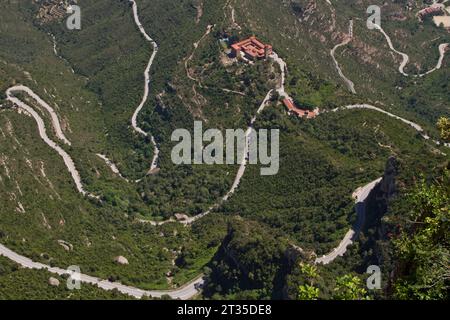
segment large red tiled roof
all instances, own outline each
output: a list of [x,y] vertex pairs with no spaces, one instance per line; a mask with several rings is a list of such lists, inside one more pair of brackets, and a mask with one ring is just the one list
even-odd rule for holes
[[263,43],[256,39],[256,37],[251,37],[249,38],[239,42],[232,45],[232,48],[236,51],[242,50],[243,51],[247,54],[253,57],[264,57],[266,48],[270,50],[272,49],[272,46],[263,44]]

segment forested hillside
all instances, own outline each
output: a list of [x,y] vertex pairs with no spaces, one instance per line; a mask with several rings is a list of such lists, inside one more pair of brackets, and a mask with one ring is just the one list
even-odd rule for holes
[[[448,51],[439,68],[423,77],[413,76],[434,68],[439,60],[439,45],[450,41],[449,31],[435,26],[429,19],[419,23],[415,13],[428,4],[422,1],[348,1],[302,0],[136,0],[140,23],[155,44],[146,38],[135,21],[131,0],[78,0],[82,15],[82,30],[68,30],[65,23],[66,16],[45,20],[38,14],[46,1],[2,1],[0,5],[0,243],[21,255],[50,266],[80,265],[82,273],[146,290],[175,290],[204,274],[206,282],[201,298],[210,299],[391,299],[448,299],[448,180],[449,142],[444,119],[436,126],[439,117],[450,117],[449,62]],[[202,121],[204,129],[247,129],[255,116],[254,129],[278,129],[280,133],[280,167],[277,175],[261,176],[259,165],[248,165],[236,190],[232,189],[240,165],[175,165],[171,158],[173,130],[183,128],[193,133],[194,121]],[[89,285],[74,294],[65,291],[63,277],[59,287],[49,286],[47,271],[24,269],[0,256],[0,298],[121,299],[126,296]],[[229,45],[253,35],[269,44],[287,66],[285,71],[273,57],[248,64],[232,57]],[[344,255],[323,266],[315,260],[334,251],[360,219],[355,209],[358,189],[383,176],[382,182],[367,196],[364,223]],[[42,137],[35,119],[7,94],[8,87],[25,85],[52,108],[69,143],[62,142],[50,113],[26,92],[14,92],[14,98],[27,104],[41,117],[49,138],[62,148],[57,152]],[[394,47],[410,56],[403,73],[399,72],[402,56],[393,52],[381,31],[366,28],[367,8],[371,3],[381,6],[383,31],[391,37]],[[299,118],[286,111],[281,93],[285,90],[301,108],[321,110],[317,118]],[[380,265],[384,277],[382,290],[368,292],[364,287],[368,265]],[[86,193],[80,192],[73,175],[62,152],[72,159]],[[134,128],[132,118],[142,100],[142,109],[137,115],[137,124],[144,134]],[[354,94],[336,68],[354,83]],[[155,154],[154,143],[159,151],[156,167],[150,170]],[[391,177],[386,167],[394,159],[396,164]],[[356,293],[346,290],[353,285],[362,289]],[[358,104],[369,108],[341,108]],[[118,257],[124,257],[127,263],[118,263]],[[28,284],[30,295],[22,294]],[[149,82],[144,76],[149,65]],[[144,92],[149,84],[148,99]]]

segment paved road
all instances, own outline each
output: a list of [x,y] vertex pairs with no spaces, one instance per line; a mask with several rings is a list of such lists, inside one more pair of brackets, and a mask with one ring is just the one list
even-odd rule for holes
[[[376,24],[373,24],[374,27],[382,33],[385,37],[387,41],[389,48],[394,52],[402,56],[402,61],[398,69],[401,74],[408,77],[409,75],[404,70],[409,61],[409,56],[405,53],[399,51],[394,48],[392,41],[388,34],[384,31],[382,27]],[[446,50],[449,45],[448,43],[444,43],[439,46],[440,57],[438,61],[436,66],[432,69],[424,73],[418,74],[419,75],[414,75],[414,77],[422,77],[431,73],[441,68],[442,64],[445,54]]]
[[[251,120],[249,126],[246,131],[245,136],[247,141],[246,146],[244,150],[242,159],[237,173],[233,183],[230,189],[224,197],[217,203],[213,205],[206,211],[198,215],[189,218],[185,220],[179,222],[185,225],[189,225],[211,213],[215,209],[222,203],[226,201],[234,194],[237,189],[244,174],[247,166],[247,160],[249,139],[251,131],[256,120],[258,115],[263,111],[268,104],[272,95],[273,90],[270,90],[265,97],[259,107],[255,115]],[[172,219],[163,221],[143,220],[138,221],[142,223],[147,223],[156,226],[163,225],[171,222],[175,222],[175,220]]]
[[355,105],[350,105],[335,109],[332,111],[336,111],[346,109],[350,110],[353,109],[368,109],[382,113],[401,121],[409,125],[414,128],[414,129],[420,133],[424,132],[423,128],[419,125],[411,121],[405,119],[375,106],[367,104],[353,104]]
[[[158,46],[156,42],[147,34],[139,19],[138,12],[137,3],[133,0],[129,0],[132,4],[132,8],[133,12],[134,20],[139,29],[141,33],[148,42],[150,42],[153,48],[153,52],[150,58],[146,68],[144,72],[144,93],[141,101],[134,113],[131,120],[132,126],[135,131],[146,137],[149,135],[137,125],[137,117],[140,112],[147,101],[149,93],[150,73],[151,68],[153,64],[155,58],[158,52]],[[153,136],[151,136],[151,141],[154,147],[154,156],[151,164],[150,171],[156,169],[159,155],[159,150],[157,146],[156,142]],[[139,182],[140,180],[135,181]]]
[[350,91],[354,94],[356,94],[356,92],[355,87],[353,82],[345,76],[338,62],[335,57],[335,53],[337,49],[343,46],[345,46],[352,41],[353,33],[353,20],[350,21],[349,31],[349,35],[345,37],[345,38],[341,43],[336,45],[330,52],[330,54],[337,70],[339,75],[343,80]]
[[[382,113],[403,122],[407,124],[413,128],[426,140],[432,141],[432,142],[438,146],[442,145],[448,148],[450,148],[450,144],[448,143],[444,143],[437,140],[431,140],[431,138],[425,133],[423,129],[420,125],[391,113],[379,108],[372,105],[366,104],[356,104],[354,105],[350,105],[339,108],[332,110],[334,112],[347,109],[349,110],[354,109],[368,109]],[[445,153],[440,152],[443,154]]]
[[[267,105],[272,95],[273,90],[270,90],[265,97],[253,118],[251,120],[246,132],[247,144],[237,173],[233,183],[230,189],[224,197],[217,203],[208,208],[205,212],[189,218],[183,221],[178,221],[182,224],[189,225],[202,218],[208,215],[222,203],[228,200],[236,191],[245,172],[247,166],[248,144],[248,139],[252,128],[258,116],[264,109]],[[286,76],[285,76],[287,68],[285,61],[274,51],[270,57],[277,63],[279,64],[281,72],[281,79],[279,87],[276,91],[283,97],[290,97],[285,90],[285,82]],[[172,219],[161,221],[143,219],[139,219],[137,222],[149,224],[155,226],[160,226],[169,223],[177,222],[172,217]],[[208,26],[206,34],[202,38],[210,32],[212,26]],[[187,69],[187,64],[185,66],[189,78],[189,73]],[[194,77],[190,79],[197,81]]]
[[110,168],[113,173],[117,175],[121,178],[128,182],[129,182],[120,172],[120,171],[114,162],[107,157],[106,155],[100,154],[95,154],[104,161],[105,161],[106,165]]
[[356,198],[356,203],[355,208],[357,215],[357,221],[353,227],[347,233],[344,238],[340,243],[333,251],[328,254],[316,259],[316,264],[328,264],[335,260],[338,256],[343,256],[347,250],[348,246],[352,244],[357,237],[363,225],[365,219],[366,209],[366,200],[369,195],[374,188],[381,182],[382,178],[380,178],[359,189],[353,194]]
[[[205,212],[181,222],[182,224],[189,225],[207,215],[213,210],[219,206],[222,201],[227,201],[237,188],[245,172],[247,163],[246,160],[246,156],[242,161],[234,182],[229,192],[222,198],[221,202],[213,205]],[[429,140],[430,138],[425,134],[421,126],[415,123],[400,117],[374,106],[366,104],[357,104],[353,105],[350,105],[335,109],[335,111],[346,109],[369,109],[386,114],[387,115],[403,122],[409,125],[419,132],[425,139]],[[285,89],[285,83],[287,66],[284,60],[275,52],[270,56],[275,62],[279,64],[281,72],[281,78],[280,85],[277,91],[281,97],[290,97]],[[265,107],[271,96],[271,92],[269,92],[263,101],[255,116],[252,118],[251,123],[246,133],[247,138],[249,134],[252,126],[257,116]],[[161,225],[176,221],[171,219],[163,221],[143,220],[138,220],[143,223],[148,223],[155,226]],[[348,243],[349,239],[353,236],[350,230],[342,242],[342,244]],[[337,252],[341,252],[341,248],[337,248]],[[434,141],[436,144],[440,145],[440,142]]]
[[290,98],[290,97],[286,91],[285,88],[287,65],[285,61],[275,52],[274,51],[270,57],[279,65],[281,72],[281,80],[280,87],[276,89],[281,98]]
[[[28,113],[36,120],[41,138],[52,148],[60,154],[73,178],[79,192],[91,196],[84,189],[78,172],[71,157],[60,147],[47,136],[44,122],[37,112],[32,108],[12,95],[13,91],[24,91],[32,97],[45,109],[50,113],[57,137],[66,143],[70,144],[61,129],[58,117],[52,108],[41,99],[29,88],[22,86],[16,86],[7,90],[7,99],[17,105]],[[180,289],[170,291],[147,291],[137,288],[107,281],[86,275],[81,275],[81,281],[98,285],[99,287],[108,290],[115,289],[140,299],[144,295],[159,297],[166,294],[174,298],[189,299],[198,293],[198,289],[204,282],[201,276]],[[371,190],[379,183],[380,178],[362,188],[356,192],[357,201],[356,206],[358,221],[354,228],[348,231],[345,237],[334,251],[320,258],[315,262],[326,264],[331,262],[338,256],[343,255],[358,233],[364,220],[365,212],[365,201]],[[129,0],[133,6],[134,19],[140,31],[152,45],[154,50],[144,73],[145,79],[144,93],[143,98],[132,117],[133,129],[145,136],[149,135],[137,126],[136,120],[139,113],[148,99],[150,78],[149,73],[159,47],[145,31],[139,20],[135,0]],[[39,269],[46,269],[50,272],[57,274],[67,274],[66,270],[55,268],[33,261],[10,250],[4,246],[0,244],[0,254],[5,256],[26,268]],[[333,110],[365,108],[381,112],[404,122],[419,131],[426,140],[430,138],[423,133],[421,126],[371,105],[364,104],[360,105],[352,105]],[[286,63],[274,52],[271,57],[279,64],[281,71],[281,81],[280,86],[277,90],[281,97],[289,97],[285,90],[285,73],[287,69]],[[248,145],[239,169],[230,191],[221,200],[226,201],[236,190],[245,171],[247,163],[246,157],[248,149]],[[258,114],[263,111],[271,96],[272,90],[266,96],[252,120],[246,133],[247,139]],[[380,28],[385,35],[392,50],[402,55],[404,59],[399,69],[403,73],[403,69],[410,58],[395,50],[387,34]],[[205,213],[189,219],[182,223],[189,224],[203,217],[208,214],[220,204],[215,204]],[[152,169],[156,168],[159,151],[153,137],[151,137],[155,150],[155,156],[152,162]],[[447,45],[443,43],[440,47],[441,56],[438,62],[437,69],[441,67]],[[144,221],[153,225],[160,225],[174,220],[160,222]]]
[[[58,117],[54,109],[50,106],[42,99],[29,88],[25,86],[21,85],[17,85],[9,88],[6,92],[7,96],[10,101],[13,99],[13,92],[24,92],[30,96],[42,107],[48,112],[51,118],[52,125],[55,131],[56,136],[66,144],[70,146],[71,142],[66,138],[61,128],[60,122]],[[14,100],[17,101],[18,99]]]
[[50,112],[52,119],[52,123],[58,137],[66,143],[70,144],[63,134],[56,114],[53,109],[49,106],[29,88],[21,86],[10,87],[6,92],[7,96],[7,100],[13,103],[26,112],[34,118],[38,126],[39,135],[44,142],[58,153],[62,157],[67,168],[72,177],[78,191],[82,194],[90,197],[97,198],[97,197],[90,194],[84,189],[79,173],[72,159],[69,154],[56,143],[48,137],[44,121],[36,111],[31,107],[17,98],[13,96],[13,92],[21,91],[25,92],[31,96],[43,107]]
[[[123,293],[137,298],[141,298],[144,296],[150,296],[159,298],[164,295],[168,295],[174,299],[180,299],[184,300],[192,298],[199,293],[199,289],[204,283],[203,276],[200,276],[184,286],[175,290],[144,290],[134,287],[124,285],[120,283],[112,282],[87,275],[83,274],[74,276],[74,279],[78,279],[83,283],[87,283],[95,285],[103,289],[108,290],[116,289]],[[18,254],[4,246],[0,244],[0,255],[4,256],[24,267],[30,269],[45,269],[51,273],[60,275],[71,274],[66,270],[35,262],[30,259]]]

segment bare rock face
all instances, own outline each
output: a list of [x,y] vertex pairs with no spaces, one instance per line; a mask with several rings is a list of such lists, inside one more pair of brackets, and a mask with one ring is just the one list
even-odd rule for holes
[[[377,202],[379,214],[379,219],[383,219],[384,214],[387,212],[389,205],[389,201],[395,194],[397,190],[396,183],[396,177],[398,173],[397,169],[398,165],[397,161],[395,157],[390,157],[387,162],[383,176],[383,178],[379,185],[379,191],[377,194]],[[377,235],[378,239],[387,240],[388,229],[386,229],[387,225],[382,220],[377,229]],[[377,256],[378,261],[381,261],[383,258],[381,253],[383,249],[377,245],[374,248],[375,255]]]
[[159,173],[160,172],[160,168],[155,168],[151,170],[149,170],[148,175],[155,175]]
[[73,249],[73,245],[63,240],[58,240],[58,244],[64,248],[64,250],[68,251],[72,251]]
[[127,259],[125,257],[121,256],[118,256],[114,258],[114,262],[118,263],[116,264],[124,265],[128,265],[129,263]]
[[387,162],[384,175],[382,180],[380,184],[380,190],[383,194],[385,198],[389,198],[395,193],[396,189],[396,183],[395,178],[397,174],[397,162],[395,157],[390,157]]
[[190,217],[185,214],[181,214],[177,213],[179,214],[175,214],[175,217],[177,221],[187,221],[189,218]]
[[56,287],[60,285],[60,281],[58,279],[51,277],[50,276],[48,283],[50,284],[48,285],[54,286]]

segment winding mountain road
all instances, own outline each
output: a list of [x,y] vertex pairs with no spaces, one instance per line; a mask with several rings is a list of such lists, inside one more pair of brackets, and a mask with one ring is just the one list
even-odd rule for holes
[[[353,37],[353,20],[351,20],[350,23],[348,36],[345,37],[343,41],[335,46],[330,52],[333,62],[337,70],[339,75],[346,85],[350,92],[356,94],[354,83],[349,79],[345,75],[342,70],[335,56],[336,50],[350,43]],[[399,66],[398,70],[404,77],[409,77],[410,75],[404,71],[405,68],[410,60],[409,56],[405,53],[398,51],[394,46],[392,41],[390,37],[379,24],[371,23],[374,28],[379,31],[383,34],[389,46],[390,50],[402,57],[402,61]],[[423,77],[432,73],[437,70],[439,70],[442,66],[446,51],[448,50],[450,43],[441,43],[438,48],[440,56],[435,67],[426,72],[411,76],[416,77]],[[331,6],[332,6],[331,2],[327,1]]]
[[290,98],[289,94],[286,92],[285,87],[286,75],[287,69],[287,65],[285,61],[274,51],[273,52],[270,56],[275,62],[279,65],[281,74],[280,86],[277,89],[277,93],[283,98]]
[[0,255],[5,257],[15,262],[24,268],[42,270],[46,270],[51,273],[59,275],[71,275],[73,279],[78,280],[82,283],[87,283],[98,286],[100,288],[106,290],[111,290],[116,289],[122,293],[126,294],[139,299],[145,296],[149,296],[157,298],[167,295],[174,299],[178,299],[187,300],[198,294],[201,287],[204,283],[203,275],[199,276],[191,282],[175,290],[156,290],[152,291],[144,290],[131,286],[127,286],[117,282],[112,282],[95,277],[83,274],[74,275],[70,271],[36,262],[35,262],[28,258],[18,254],[4,246],[0,244]]
[[52,107],[51,107],[42,99],[29,88],[25,86],[21,85],[17,85],[9,88],[6,92],[8,100],[13,101],[11,100],[18,101],[18,99],[13,97],[13,92],[24,92],[34,99],[36,102],[48,112],[51,118],[51,121],[55,131],[56,136],[66,144],[70,146],[71,142],[66,138],[61,128],[60,122],[58,117],[56,113]]
[[119,177],[128,182],[129,182],[120,172],[120,171],[116,165],[116,164],[111,161],[106,155],[100,154],[96,154],[98,157],[104,161],[114,174],[118,175]]
[[[389,35],[386,33],[382,27],[376,24],[372,23],[375,29],[379,30],[385,37],[389,47],[391,51],[397,54],[402,56],[402,61],[400,64],[398,69],[401,74],[407,77],[411,76],[404,71],[404,70],[409,61],[409,56],[405,53],[396,50]],[[444,43],[439,46],[439,50],[440,56],[437,63],[435,67],[427,72],[412,76],[416,77],[422,77],[427,75],[441,68],[445,54],[449,45],[448,43]]]
[[351,93],[356,94],[356,92],[355,87],[353,82],[345,76],[336,58],[335,57],[335,53],[338,48],[345,46],[351,42],[353,37],[353,20],[351,20],[350,23],[349,30],[349,34],[345,37],[343,41],[335,46],[330,52],[332,59],[337,70],[339,75],[342,79]]
[[[147,41],[151,44],[153,48],[153,52],[150,58],[146,68],[144,72],[144,93],[142,99],[140,103],[136,109],[132,117],[131,122],[133,129],[140,134],[146,137],[150,135],[140,128],[137,124],[137,118],[140,112],[144,106],[148,99],[149,92],[150,76],[150,71],[153,64],[156,56],[158,52],[158,45],[146,32],[139,19],[138,12],[138,8],[136,2],[133,0],[129,0],[132,4],[132,8],[133,12],[134,20],[141,33]],[[159,149],[153,136],[151,134],[150,137],[151,141],[154,147],[154,154],[151,165],[150,172],[157,168],[157,166],[159,155]],[[142,180],[142,179],[135,181],[138,182]]]
[[[438,146],[443,146],[450,149],[450,144],[448,143],[442,142],[438,140],[433,140],[427,135],[422,127],[418,124],[403,118],[379,108],[372,105],[366,104],[354,104],[331,110],[332,112],[336,112],[342,110],[363,109],[367,109],[379,112],[402,122],[410,126],[418,132],[421,136],[424,139],[432,142]],[[445,155],[442,151],[441,153]]]
[[[351,42],[354,32],[350,31],[348,36],[340,43],[335,46],[330,52],[333,62],[337,70],[339,75],[342,79],[351,93],[356,94],[354,83],[349,79],[345,76],[335,56],[336,50],[341,47],[346,45]],[[385,37],[389,47],[392,51],[402,57],[402,61],[399,66],[398,70],[403,76],[409,77],[410,75],[405,72],[404,70],[410,60],[409,56],[405,53],[399,51],[394,47],[391,39],[387,33],[380,26],[376,24],[372,24],[374,28],[380,31]],[[439,52],[440,56],[437,63],[435,67],[428,71],[427,72],[415,75],[411,75],[414,77],[423,77],[432,73],[437,70],[439,70],[442,66],[445,54],[449,46],[449,43],[443,43],[439,45]],[[350,21],[350,30],[354,29],[353,28],[353,21]]]
[[[191,282],[180,288],[175,290],[160,290],[148,291],[114,282],[109,281],[83,274],[76,278],[82,282],[96,285],[100,288],[107,290],[111,290],[116,289],[125,294],[138,298],[145,296],[150,296],[159,298],[166,294],[174,299],[189,299],[198,294],[200,289],[204,283],[203,275],[199,276]],[[69,162],[68,168],[70,172],[76,173],[78,179],[74,179],[80,192],[86,194],[79,180],[79,175],[75,168],[72,160],[68,154],[47,137],[43,120],[39,116],[33,109],[17,99],[12,97],[11,101],[29,113],[36,119],[42,139],[50,146],[62,154],[65,161]],[[257,115],[261,113],[267,105],[271,97],[272,89],[267,94],[257,111],[256,115],[252,118],[249,126],[246,132],[246,137],[247,141],[240,167],[231,188],[227,194],[223,197],[221,202],[226,201],[237,189],[246,169],[247,162],[248,146],[251,129],[257,119]],[[4,246],[0,244],[0,255],[4,256],[17,263],[23,267],[31,269],[44,269],[52,273],[60,275],[71,274],[66,270],[35,262],[30,259],[18,254]],[[207,211],[199,215],[192,217],[180,223],[187,225],[191,224],[209,214],[212,210],[220,205],[218,202]],[[155,225],[161,225],[169,222],[173,222],[173,219],[161,222],[151,221],[141,221]],[[106,161],[108,160],[105,156],[97,155]]]
[[[245,134],[246,140],[246,144],[240,166],[230,189],[227,193],[221,200],[210,207],[206,211],[202,213],[182,221],[178,221],[180,224],[189,225],[210,214],[214,209],[218,208],[221,204],[229,199],[236,191],[245,172],[247,165],[248,147],[250,134],[257,117],[265,108],[268,104],[274,90],[270,90],[261,103],[256,113],[251,120]],[[269,58],[273,59],[280,66],[281,74],[281,78],[279,86],[276,90],[280,96],[290,98],[285,89],[286,74],[287,66],[284,60],[274,51]],[[155,226],[160,226],[168,223],[177,222],[176,220],[172,219],[161,221],[143,219],[139,219],[137,222],[149,224]]]
[[[33,108],[14,96],[13,92],[24,92],[34,99],[37,103],[49,113],[56,137],[69,146],[70,142],[65,136],[61,128],[57,114],[49,105],[26,86],[13,86],[6,91],[8,101],[10,101],[35,119],[41,139],[61,156],[79,192],[90,197],[98,198],[85,191],[78,172],[72,159],[66,151],[48,137],[44,121]],[[79,278],[81,282],[94,284],[103,289],[108,290],[116,289],[123,293],[139,298],[146,296],[160,297],[164,295],[168,295],[175,299],[189,299],[196,295],[204,282],[202,275],[179,289],[166,291],[162,290],[148,291],[118,283],[111,282],[87,275],[81,274]],[[316,263],[329,264],[337,257],[343,255],[361,229],[365,216],[365,202],[369,194],[381,180],[381,178],[372,182],[355,192],[356,198],[356,210],[358,217],[358,221],[353,228],[349,230],[337,248],[330,253],[316,260]],[[186,225],[190,224],[209,214],[212,210],[220,205],[223,201],[227,201],[236,191],[244,174],[247,165],[248,145],[251,130],[258,116],[269,103],[273,90],[270,90],[262,102],[255,115],[251,120],[246,133],[247,143],[241,163],[231,188],[219,203],[212,206],[206,212],[181,222]],[[129,0],[132,4],[134,19],[136,24],[146,40],[152,44],[153,51],[144,73],[145,80],[143,97],[132,117],[132,126],[135,131],[144,136],[149,135],[137,125],[137,117],[148,99],[150,78],[149,74],[158,50],[157,44],[146,32],[139,20],[137,5],[134,0]],[[35,262],[7,248],[0,244],[0,254],[14,261],[23,267],[33,269],[45,269],[52,273],[61,275],[70,273],[66,270]],[[368,109],[380,112],[403,122],[409,125],[419,132],[425,139],[429,139],[420,125],[368,104],[359,104],[338,108],[332,111],[359,109]],[[282,97],[290,97],[285,90],[285,73],[287,69],[286,63],[274,52],[271,57],[279,64],[281,71],[281,81],[277,91]],[[394,49],[389,37],[380,27],[379,30],[386,36],[390,49],[403,56],[403,61],[399,69],[402,74],[407,75],[403,70],[409,60],[408,56]],[[151,170],[157,168],[159,150],[153,136],[150,137],[155,149]],[[440,69],[447,45],[443,43],[440,47],[441,56],[435,69]],[[160,225],[174,220],[162,221],[164,222],[148,221],[141,221],[155,225]],[[109,160],[104,156],[100,155],[105,162]],[[119,170],[110,165],[111,170]]]
[[[232,185],[230,189],[224,197],[217,203],[208,208],[208,210],[202,213],[182,221],[177,221],[180,223],[185,225],[189,225],[206,216],[211,213],[214,209],[218,208],[222,203],[226,201],[234,194],[237,189],[244,174],[247,166],[247,158],[249,150],[248,148],[250,139],[250,134],[257,117],[265,108],[268,104],[272,95],[273,90],[270,90],[265,97],[259,107],[257,111],[255,116],[251,120],[249,126],[245,133],[246,143],[239,169],[238,170]],[[173,222],[177,222],[173,219],[163,221],[159,221],[139,219],[141,220],[137,220],[142,223],[146,223],[150,224],[154,226],[158,226]]]
[[81,181],[80,175],[76,167],[74,162],[68,153],[52,140],[48,137],[44,121],[36,111],[31,107],[14,96],[13,92],[23,91],[35,99],[38,104],[39,104],[49,112],[51,116],[53,126],[59,139],[70,145],[70,143],[62,132],[58,118],[54,110],[30,89],[24,86],[15,86],[10,88],[6,92],[8,102],[9,101],[16,105],[34,118],[37,124],[39,134],[42,140],[62,157],[65,164],[68,170],[71,175],[77,189],[80,193],[91,198],[99,199],[98,197],[89,193],[85,190]]
[[316,259],[315,262],[317,264],[328,264],[335,260],[337,257],[342,256],[346,253],[347,249],[355,240],[359,234],[363,226],[365,220],[366,212],[366,201],[368,197],[374,188],[381,182],[382,178],[380,178],[363,187],[358,189],[354,194],[356,201],[355,209],[357,214],[357,221],[353,227],[348,231],[343,239],[337,247],[333,251],[328,254]]

